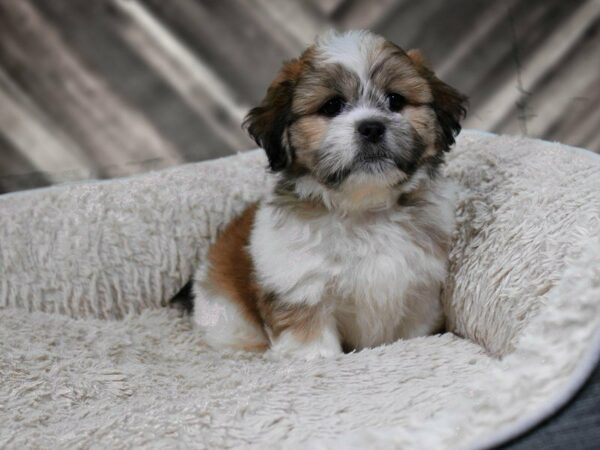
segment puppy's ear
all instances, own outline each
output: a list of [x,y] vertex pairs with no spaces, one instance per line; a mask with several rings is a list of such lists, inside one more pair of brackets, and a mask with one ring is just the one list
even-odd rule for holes
[[429,67],[419,50],[409,50],[407,54],[419,72],[429,83],[433,96],[432,106],[435,112],[441,128],[438,134],[438,144],[443,151],[449,151],[451,146],[455,143],[455,138],[461,131],[461,121],[466,115],[467,110],[468,98],[449,85],[440,80]]
[[302,71],[303,64],[300,60],[296,59],[284,64],[281,70],[268,89],[266,95],[260,105],[250,110],[243,123],[244,127],[259,146],[263,148],[266,152],[271,170],[280,171],[290,166],[293,159],[293,150],[287,141],[286,132],[288,126],[292,120],[291,108],[295,87]]

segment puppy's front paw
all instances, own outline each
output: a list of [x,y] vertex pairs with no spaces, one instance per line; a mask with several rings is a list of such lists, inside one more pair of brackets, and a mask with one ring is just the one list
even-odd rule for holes
[[298,356],[308,361],[320,358],[331,358],[342,353],[341,345],[340,347],[338,344],[338,348],[327,348],[323,347],[319,348],[314,348],[310,347],[303,352],[300,352]]
[[341,348],[331,348],[322,346],[306,345],[305,346],[291,349],[272,348],[271,352],[274,356],[279,358],[286,357],[306,360],[307,361],[323,358],[330,358],[342,353]]
[[336,334],[326,330],[317,338],[307,342],[296,337],[293,332],[285,330],[273,343],[270,352],[273,357],[287,357],[298,358],[306,360],[312,360],[320,358],[330,358],[342,353],[341,345]]

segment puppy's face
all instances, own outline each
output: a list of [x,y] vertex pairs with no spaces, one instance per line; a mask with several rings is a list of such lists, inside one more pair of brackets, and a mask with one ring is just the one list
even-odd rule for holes
[[331,33],[321,38],[298,58],[286,63],[270,87],[261,105],[251,110],[245,122],[251,135],[266,150],[272,171],[282,171],[291,178],[310,177],[328,190],[342,190],[349,186],[374,187],[389,189],[405,184],[418,172],[432,175],[460,129],[459,122],[465,112],[465,97],[438,79],[424,64],[418,52],[406,52],[382,38],[367,32],[355,32],[340,34]]

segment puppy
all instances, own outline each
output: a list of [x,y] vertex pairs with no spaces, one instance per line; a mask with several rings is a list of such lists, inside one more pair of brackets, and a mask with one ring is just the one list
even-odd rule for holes
[[454,224],[452,190],[436,174],[454,140],[465,112],[465,97],[436,77],[417,51],[407,51],[366,30],[324,34],[298,58],[285,63],[270,86],[262,103],[250,111],[244,123],[250,134],[265,151],[277,184],[266,200],[252,205],[222,231],[193,280],[194,319],[210,347],[263,351],[295,355],[309,359],[328,356],[438,332],[444,324],[439,292],[446,275],[447,255]]

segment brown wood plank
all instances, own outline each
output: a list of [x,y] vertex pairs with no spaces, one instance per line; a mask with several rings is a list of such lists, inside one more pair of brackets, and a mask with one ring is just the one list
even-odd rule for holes
[[[116,164],[125,166],[132,161],[154,158],[161,159],[165,167],[181,160],[176,151],[168,141],[164,139],[142,114],[130,108],[123,102],[91,71],[74,56],[69,46],[26,0],[15,2],[0,2],[0,63],[20,87],[29,93],[34,100],[63,126],[84,151],[97,160],[100,167]],[[127,166],[134,171],[135,167]]]
[[527,97],[527,109],[525,117],[521,114],[511,114],[497,127],[501,132],[513,134],[520,133],[556,140],[568,139],[567,135],[556,134],[556,129],[558,124],[572,120],[569,128],[577,127],[577,123],[585,118],[589,106],[598,106],[593,97],[600,94],[600,73],[598,69],[600,61],[600,48],[597,44],[598,32],[600,21],[598,21],[591,33],[586,33],[572,47],[572,51],[567,52],[562,59],[549,70],[544,71],[543,77]]
[[[138,42],[142,31],[126,13],[108,1],[96,1],[91,5],[84,2],[73,2],[69,0],[58,0],[50,2],[35,0],[35,5],[56,28],[81,60],[124,102],[143,115],[164,136],[174,145],[185,160],[194,161],[222,156],[251,146],[251,141],[245,137],[240,127],[240,117],[233,119],[223,114],[228,134],[223,138],[215,131],[215,124],[206,118],[214,119],[219,105],[204,99],[191,103],[198,95],[192,96],[190,92],[181,92],[151,66],[147,59],[148,52],[155,56],[156,52],[149,41]],[[191,86],[195,94],[202,86]],[[136,2],[114,2],[130,5]],[[134,33],[138,41],[131,38]]]
[[284,1],[275,3],[271,0],[246,0],[245,4],[249,10],[263,19],[269,30],[275,30],[279,33],[287,35],[294,43],[294,51],[301,51],[312,42],[319,33],[330,27],[325,17],[321,14],[308,2],[288,2]]
[[310,5],[314,9],[320,13],[324,17],[329,17],[334,14],[340,8],[350,0],[307,0],[306,3]]
[[[18,151],[20,155],[20,160],[27,161],[27,171],[45,171],[54,175],[50,175],[49,179],[55,182],[65,181],[64,173],[77,174],[86,177],[93,176],[94,162],[85,156],[85,153],[72,142],[69,137],[64,135],[52,120],[32,102],[31,98],[16,85],[0,67],[0,131],[3,135],[6,142],[11,144],[11,155]],[[0,175],[9,175],[14,169],[9,156],[0,154]]]
[[19,148],[15,147],[9,139],[0,132],[0,194],[20,190],[35,188],[49,185],[53,182],[45,175],[35,169],[37,168],[25,158]]
[[[118,0],[114,2],[116,9],[125,16],[126,25],[122,27],[118,31],[132,48],[143,58],[154,71],[168,83],[188,107],[193,110],[205,125],[206,131],[202,131],[206,136],[201,142],[206,151],[211,149],[213,154],[226,154],[228,150],[243,150],[253,145],[240,126],[249,107],[235,101],[228,87],[214,73],[211,68],[205,65],[141,4],[135,0],[125,2]],[[205,141],[213,135],[225,144],[217,148]]]
[[523,64],[532,59],[551,32],[558,29],[584,1],[578,0],[567,2],[560,0],[531,0],[531,2],[517,2],[515,6],[505,10],[503,18],[485,39],[465,58],[460,66],[448,74],[448,81],[456,84],[469,94],[473,110],[479,110],[494,92],[502,88],[506,81],[513,78],[518,70],[517,64]]
[[577,49],[578,44],[589,27],[593,27],[600,17],[600,3],[593,1],[584,3],[570,15],[551,33],[547,33],[536,48],[536,52],[531,55],[522,55],[519,41],[518,58],[514,62],[514,74],[504,77],[501,82],[484,101],[477,105],[478,109],[478,116],[467,121],[468,126],[482,127],[486,129],[501,130],[503,121],[510,115],[520,114],[524,122],[528,114],[537,114],[528,106],[528,100],[546,73],[552,71],[561,64],[561,60]]
[[[200,160],[227,154],[240,148],[231,146],[212,132],[211,126],[191,108],[175,89],[149,66],[136,48],[132,48],[122,34],[132,27],[131,21],[116,9],[109,2],[101,1],[96,2],[91,6],[82,1],[76,4],[67,0],[48,2],[42,1],[36,2],[45,15],[55,23],[57,28],[73,46],[80,58],[100,77],[108,83],[111,89],[134,108],[143,113],[154,126],[173,143],[186,160]],[[206,110],[210,110],[214,105],[206,105]]]
[[589,86],[584,88],[575,96],[571,100],[556,121],[552,123],[546,132],[545,138],[554,141],[565,142],[600,153],[600,108],[597,107],[600,103],[600,75],[596,72],[597,78]]
[[[428,54],[436,50],[424,46],[422,42],[417,40],[417,37],[420,33],[425,23],[436,14],[443,10],[445,2],[441,2],[437,0],[421,0],[417,2],[413,1],[399,2],[392,10],[377,23],[370,27],[390,40],[400,46],[407,49],[416,47],[422,49],[431,61],[431,55]],[[444,27],[444,22],[438,26]]]
[[275,42],[270,38],[271,30],[265,29],[264,24],[259,21],[237,2],[230,0],[199,2],[193,2],[182,0],[174,0],[167,2],[160,0],[144,0],[154,13],[165,23],[196,53],[208,64],[213,67],[220,78],[235,92],[236,100],[251,105],[256,104],[263,96],[269,82],[281,65],[283,60],[296,56],[300,47],[284,48],[280,42]]
[[346,0],[339,5],[331,14],[331,20],[335,26],[342,29],[355,28],[363,29],[372,27],[387,17],[391,11],[400,7],[404,0],[374,0],[367,2],[359,0]]

